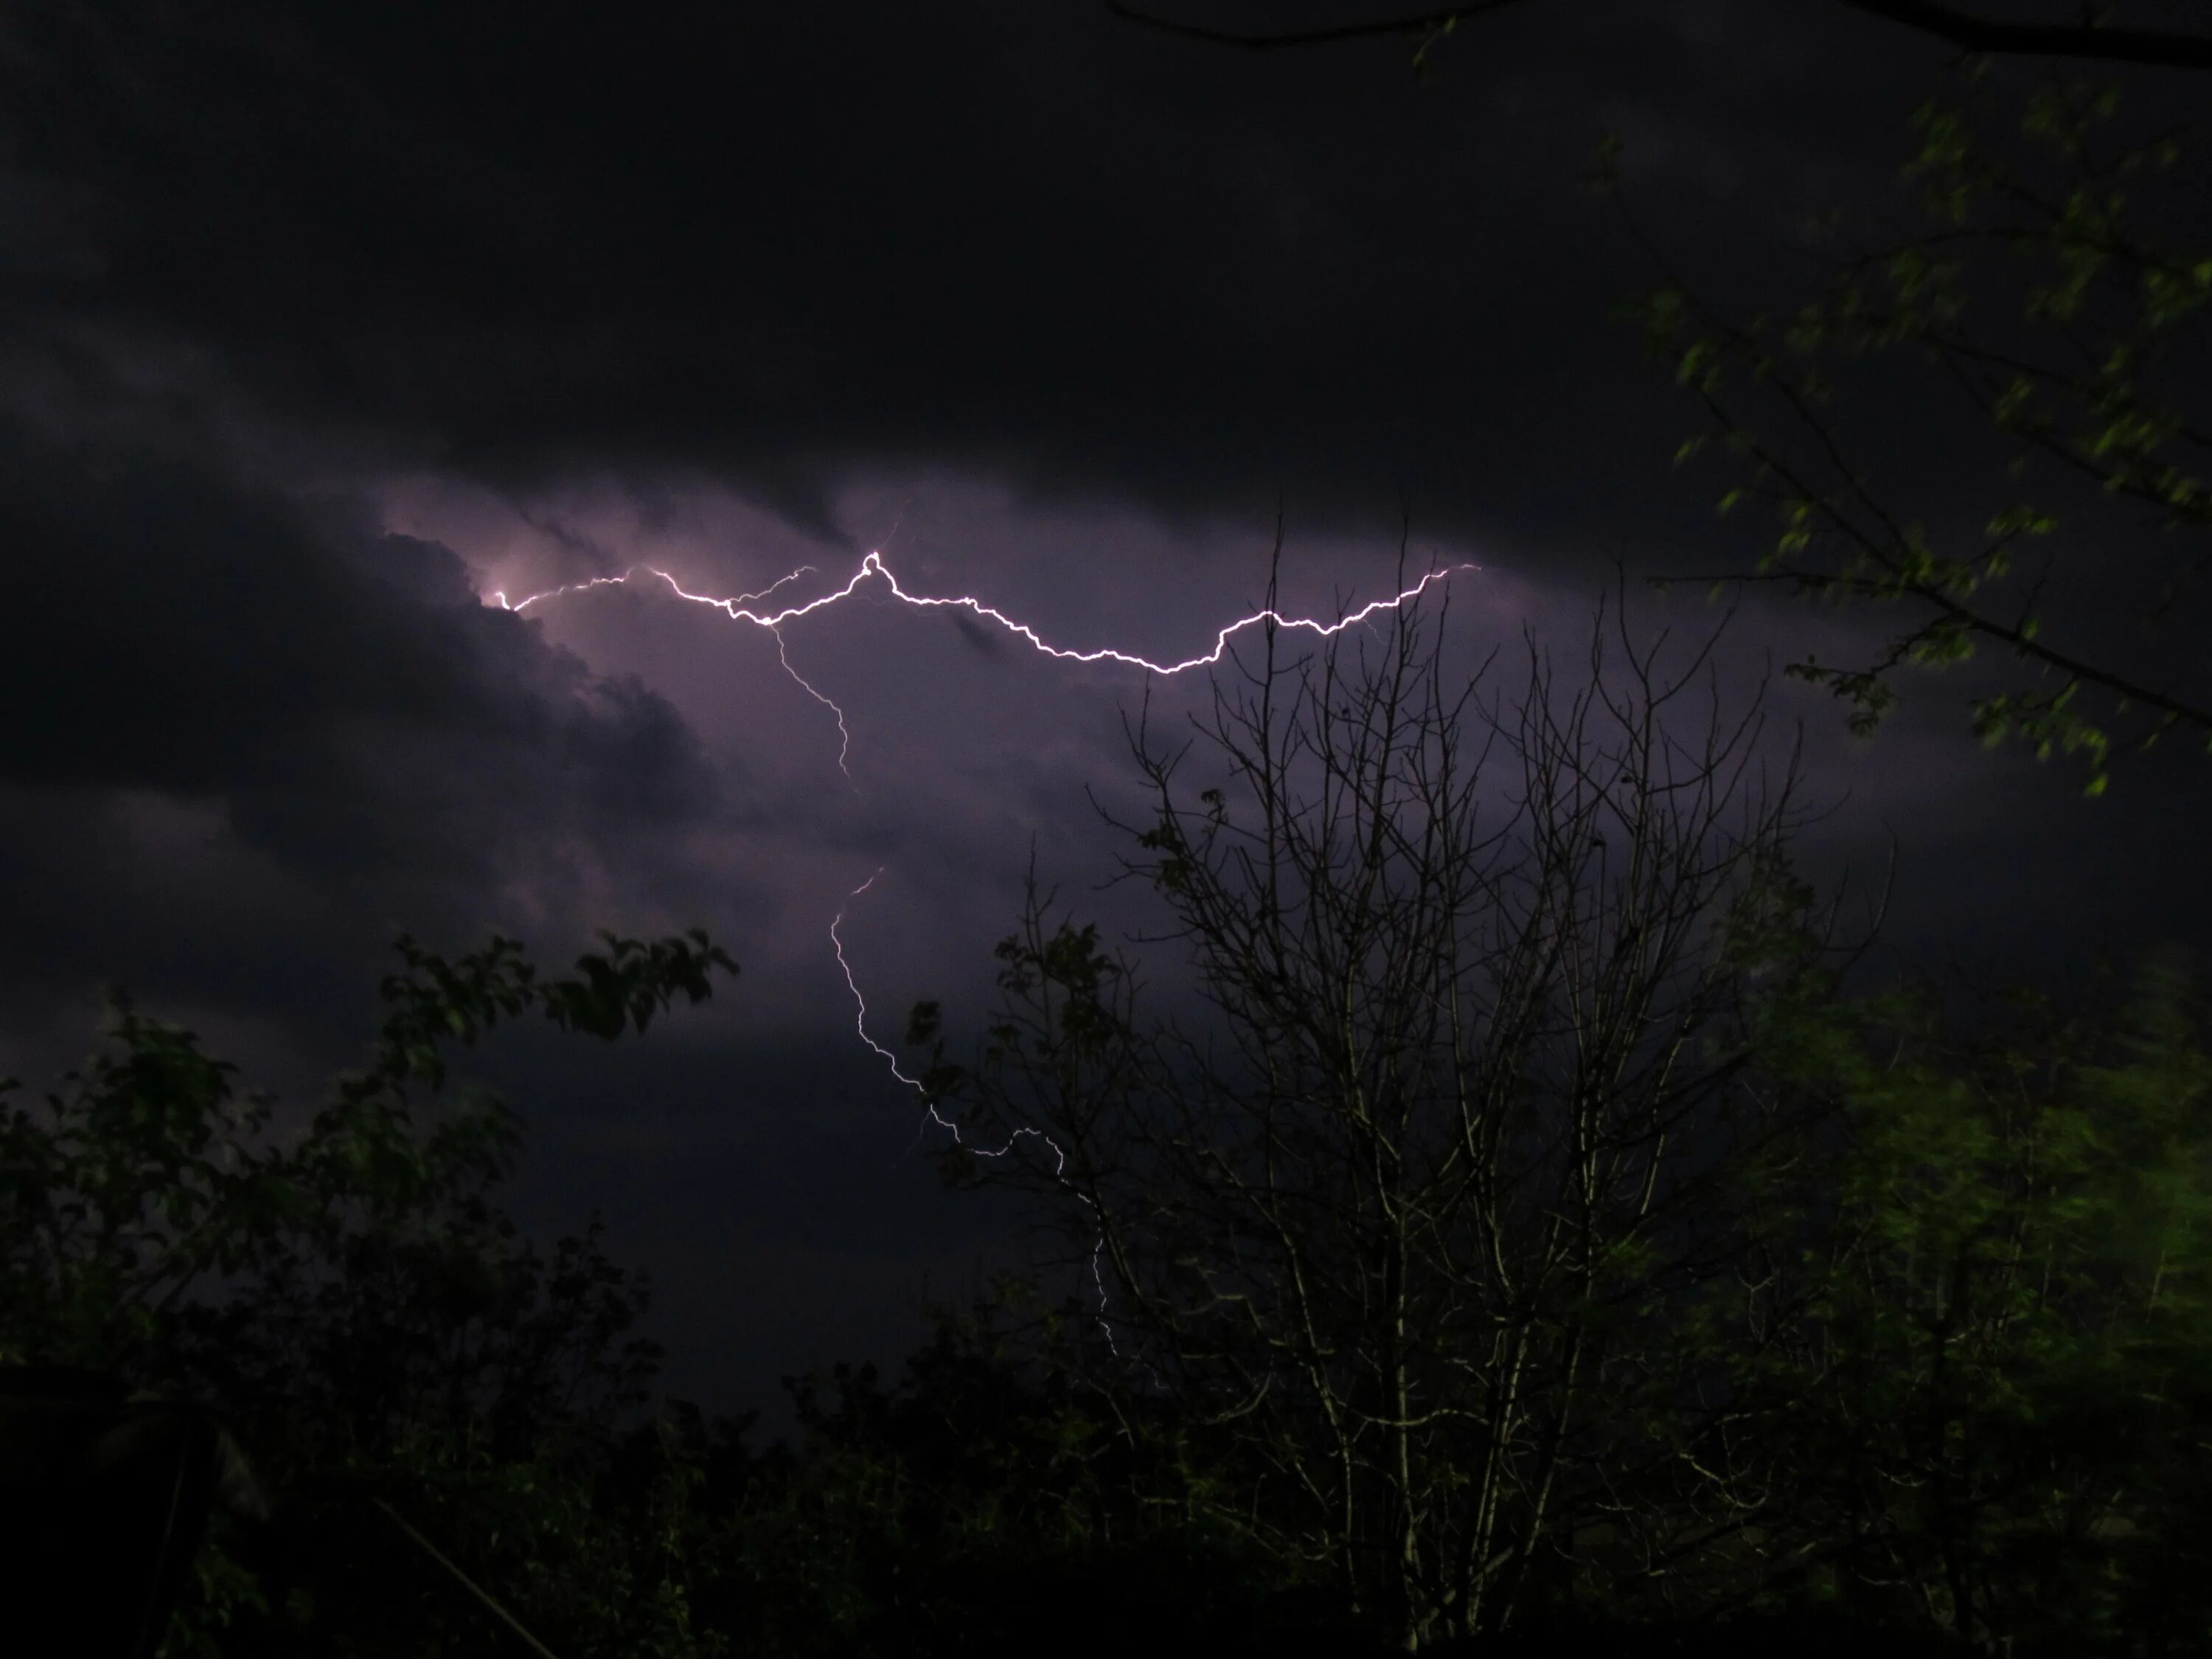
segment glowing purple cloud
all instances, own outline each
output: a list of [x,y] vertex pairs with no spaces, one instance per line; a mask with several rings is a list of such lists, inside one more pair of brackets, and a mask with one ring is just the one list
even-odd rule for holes
[[[1236,634],[1266,623],[1326,639],[1382,611],[1398,609],[1459,571],[1481,568],[1470,562],[1432,568],[1412,586],[1327,623],[1262,609],[1221,628],[1211,651],[1176,662],[1160,662],[1109,646],[1085,649],[1052,645],[1033,629],[973,596],[931,596],[911,593],[900,584],[878,551],[872,550],[842,588],[775,611],[751,608],[815,568],[804,565],[758,592],[722,599],[687,591],[668,571],[640,564],[623,573],[548,589],[510,604],[502,592],[489,596],[500,607],[518,612],[556,597],[628,581],[641,569],[658,578],[679,599],[719,610],[733,621],[750,623],[775,635],[780,663],[795,684],[836,715],[842,740],[838,764],[848,778],[850,735],[842,708],[799,675],[785,651],[782,626],[849,598],[872,578],[879,580],[898,601],[917,609],[957,609],[996,623],[1048,657],[1081,663],[1114,662],[1166,678],[1219,663]],[[1041,1139],[1055,1158],[1054,1176],[1081,1201],[1095,1209],[1093,1201],[1066,1180],[1065,1152],[1048,1135],[1034,1127],[1018,1128],[995,1152],[966,1146],[957,1125],[940,1115],[922,1082],[902,1072],[895,1054],[869,1035],[866,1000],[843,949],[841,931],[847,910],[842,905],[829,926],[833,953],[854,1001],[854,1029],[862,1043],[885,1060],[894,1079],[923,1096],[926,1119],[950,1133],[955,1143],[979,1157],[1002,1158],[1026,1135]],[[1106,1315],[1108,1298],[1099,1259],[1103,1245],[1103,1233],[1090,1253],[1093,1278],[1099,1297],[1098,1322],[1113,1352],[1120,1353]],[[866,892],[884,873],[881,867],[848,895],[848,901]]]

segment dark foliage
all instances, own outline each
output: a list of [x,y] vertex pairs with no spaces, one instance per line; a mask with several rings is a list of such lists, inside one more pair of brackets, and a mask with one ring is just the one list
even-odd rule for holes
[[[1173,1643],[1355,1654],[1379,1643],[1329,1577],[1251,1526],[1238,1437],[1158,1379],[1097,1362],[1087,1309],[1052,1305],[1022,1279],[939,1321],[895,1383],[866,1366],[792,1381],[797,1443],[751,1447],[749,1423],[649,1395],[659,1350],[639,1334],[646,1287],[606,1258],[595,1225],[543,1251],[519,1237],[491,1200],[517,1147],[514,1120],[495,1101],[445,1086],[438,1047],[532,1007],[585,1030],[632,1025],[641,989],[683,992],[712,948],[696,940],[678,957],[626,951],[585,1015],[533,979],[507,945],[452,965],[412,955],[374,1063],[289,1137],[188,1035],[117,1004],[104,1049],[39,1110],[12,1109],[0,1146],[1,1346],[27,1384],[33,1364],[94,1367],[114,1410],[128,1391],[183,1400],[246,1450],[265,1508],[235,1479],[185,1577],[164,1650],[169,1655],[521,1653],[528,1638],[571,1656],[1117,1654]],[[2194,1564],[2205,1547],[2208,1323],[2202,1268],[2212,1207],[2203,1009],[2171,965],[2120,993],[1946,1006],[1923,988],[1853,1004],[1828,991],[1778,1001],[1759,1036],[1759,1086],[1832,1100],[1849,1131],[1766,1191],[1736,1290],[1674,1310],[1681,1349],[1732,1388],[1737,1437],[1703,1486],[1666,1463],[1620,1473],[1620,1524],[1561,1539],[1512,1626],[1457,1645],[1484,1653],[1907,1655],[1957,1650],[2143,1656],[2201,1650],[2212,1613]],[[82,1534],[119,1547],[101,1510]]]

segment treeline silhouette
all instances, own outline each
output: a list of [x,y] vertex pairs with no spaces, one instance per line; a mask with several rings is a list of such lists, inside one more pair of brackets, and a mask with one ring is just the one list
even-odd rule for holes
[[[482,1096],[402,1101],[355,1078],[301,1142],[273,1152],[258,1133],[264,1111],[193,1039],[117,1001],[102,1050],[43,1107],[13,1109],[0,1143],[6,1267],[0,1334],[21,1401],[67,1393],[73,1365],[148,1398],[200,1404],[245,1460],[178,1580],[161,1653],[179,1655],[528,1652],[509,1618],[553,1653],[574,1655],[1126,1653],[1132,1644],[1198,1639],[1353,1653],[1383,1645],[1324,1561],[1300,1568],[1220,1504],[1237,1480],[1234,1437],[1140,1378],[1103,1376],[1084,1339],[1089,1308],[1051,1305],[1018,1279],[973,1308],[950,1310],[894,1383],[865,1366],[793,1381],[797,1441],[755,1446],[750,1423],[650,1395],[659,1348],[639,1334],[646,1286],[605,1256],[596,1224],[544,1254],[517,1237],[493,1200],[517,1149],[512,1119]],[[1603,1539],[1553,1564],[1513,1628],[1440,1646],[1488,1652],[1746,1653],[1954,1650],[1899,1557],[1964,1558],[1997,1650],[2141,1655],[2201,1651],[2207,1625],[2208,1328],[2203,1276],[2212,1183],[2203,1012],[2171,969],[2157,969],[2126,1000],[2108,976],[2069,1008],[2024,996],[2009,1024],[1962,1042],[1924,1016],[1908,1031],[1857,1005],[1805,1013],[1845,1081],[1910,1076],[1817,1161],[1847,1203],[1802,1218],[1808,1255],[1871,1229],[1906,1249],[1893,1278],[1863,1272],[1836,1336],[1863,1349],[1742,1411],[1747,1455],[1788,1475],[1761,1528],[1794,1547],[1692,1555],[1622,1602]],[[50,1547],[40,1582],[9,1555],[18,1631],[51,1630],[53,1652],[98,1653],[99,1615],[137,1596],[149,1554],[128,1535],[124,1506],[86,1514],[63,1486],[9,1493],[10,1528]],[[1959,1262],[2022,1265],[1956,1314],[1953,1364],[1931,1358],[1922,1243],[1944,1233]],[[486,971],[487,952],[410,1010],[422,1017]],[[116,1412],[116,1394],[79,1386],[82,1413]],[[1947,1510],[1931,1485],[1963,1483]]]

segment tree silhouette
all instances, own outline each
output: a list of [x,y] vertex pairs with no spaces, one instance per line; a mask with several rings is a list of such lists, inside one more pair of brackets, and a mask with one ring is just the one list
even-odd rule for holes
[[1671,1304],[1729,1260],[1723,1174],[1775,1152],[1792,1126],[1733,1086],[1749,1059],[1747,1008],[1796,994],[1832,951],[1832,921],[1788,871],[1789,839],[1805,817],[1789,759],[1768,769],[1757,704],[1730,716],[1702,669],[1711,640],[1675,675],[1601,616],[1582,679],[1570,684],[1531,644],[1524,699],[1514,708],[1449,669],[1435,624],[1409,605],[1375,643],[1344,635],[1302,656],[1276,635],[1222,678],[1188,743],[1170,745],[1143,722],[1132,733],[1154,814],[1130,825],[1125,873],[1158,893],[1161,936],[1185,949],[1208,1015],[1194,1027],[1145,1018],[1131,965],[1032,891],[1021,928],[999,947],[1004,1000],[972,1069],[939,1062],[929,1079],[970,1146],[1010,1148],[972,1170],[1060,1195],[1070,1237],[1099,1274],[1121,1375],[1176,1402],[1227,1449],[1212,1480],[1219,1514],[1288,1561],[1320,1565],[1395,1641],[1407,1646],[1507,1628],[1578,1534],[1610,1524],[1612,1473],[1724,1429],[1724,1413],[1699,1407],[1666,1340]]

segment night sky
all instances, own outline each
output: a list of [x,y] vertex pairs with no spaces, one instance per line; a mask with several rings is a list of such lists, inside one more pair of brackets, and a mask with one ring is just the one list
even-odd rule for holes
[[[1821,0],[1558,0],[1471,24],[1416,78],[1402,40],[1251,54],[1142,30],[1090,0],[580,8],[386,2],[368,7],[18,5],[0,32],[0,1069],[42,1081],[89,1043],[100,983],[119,983],[295,1101],[360,1052],[395,931],[455,952],[501,929],[559,964],[604,926],[632,934],[705,926],[744,968],[711,1005],[619,1048],[531,1032],[483,1056],[531,1127],[513,1207],[548,1237],[603,1210],[614,1255],[653,1273],[670,1388],[723,1407],[772,1403],[776,1376],[845,1357],[894,1360],[920,1331],[919,1294],[956,1294],[1020,1250],[1007,1201],[939,1190],[914,1099],[862,1044],[827,930],[848,896],[847,953],[885,1042],[924,995],[971,1031],[1030,858],[1078,910],[1135,925],[1095,812],[1132,786],[1121,721],[1146,690],[1137,670],[1055,662],[972,617],[899,607],[877,584],[783,630],[791,666],[846,713],[849,779],[834,716],[784,672],[773,636],[637,580],[504,611],[494,601],[656,564],[698,593],[830,592],[876,549],[915,593],[976,596],[1060,644],[1184,658],[1258,601],[1280,514],[1285,611],[1318,615],[1390,592],[1396,559],[1449,563],[1459,645],[1583,648],[1591,608],[1624,569],[1632,630],[1712,627],[1702,589],[1651,592],[1644,575],[1746,568],[1771,532],[1712,514],[1719,476],[1668,465],[1695,414],[1607,303],[1660,279],[1615,208],[1580,186],[1602,133],[1621,134],[1626,200],[1678,269],[1723,303],[1786,307],[1818,279],[1795,228],[1825,207],[1910,222],[1894,175],[1950,49]],[[1871,742],[1850,738],[1826,693],[1778,682],[1774,740],[1798,721],[1823,822],[1804,843],[1808,868],[1875,887],[1896,847],[1884,948],[2062,973],[2091,951],[2205,938],[2212,765],[2184,744],[2118,767],[2107,799],[2083,800],[2081,769],[1975,747],[1965,723],[1979,671],[1907,681],[1905,707]],[[2142,638],[2109,580],[2136,551],[2118,531],[2058,544],[2053,610],[2079,637],[2188,679],[2203,607]],[[1796,654],[1863,655],[1885,620],[1756,597],[1722,653],[1731,689]],[[1873,464],[1935,524],[1960,501],[1942,410],[1910,397],[1875,423]],[[1181,15],[1230,26],[1336,21],[1363,7],[1190,2]],[[2185,108],[2186,78],[2119,72],[2136,109]],[[1156,684],[1167,716],[1202,686]]]

